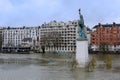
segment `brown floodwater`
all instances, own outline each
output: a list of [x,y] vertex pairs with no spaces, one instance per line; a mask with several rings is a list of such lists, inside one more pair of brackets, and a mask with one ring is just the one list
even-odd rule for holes
[[[94,56],[97,62],[97,66],[95,68],[92,72],[88,72],[84,69],[78,69],[80,68],[74,69],[72,69],[71,64],[70,62],[72,58],[71,57],[67,57],[57,56],[53,57],[53,55],[49,57],[43,56],[42,56],[39,54],[0,54],[0,80],[120,80],[120,55],[112,55],[112,68],[109,70],[107,70],[104,66],[103,55],[94,55]],[[93,55],[90,55],[90,59],[93,56]]]

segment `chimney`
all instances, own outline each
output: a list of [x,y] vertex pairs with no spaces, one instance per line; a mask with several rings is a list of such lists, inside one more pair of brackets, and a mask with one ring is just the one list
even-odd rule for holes
[[98,23],[98,27],[101,27],[101,23]]
[[114,28],[116,24],[114,21],[113,24]]

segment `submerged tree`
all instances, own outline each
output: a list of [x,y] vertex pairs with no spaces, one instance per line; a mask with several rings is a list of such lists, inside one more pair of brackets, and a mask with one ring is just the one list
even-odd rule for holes
[[106,69],[111,69],[112,67],[112,61],[111,56],[112,55],[109,54],[105,55],[105,62],[104,60],[105,64]]
[[93,71],[96,65],[96,60],[94,56],[92,58],[88,63],[86,67],[86,71],[90,72]]
[[104,54],[103,57],[104,57],[104,61],[106,69],[111,69],[112,65],[112,59],[110,54],[109,53],[109,48],[107,43],[101,43],[99,47],[100,52]]

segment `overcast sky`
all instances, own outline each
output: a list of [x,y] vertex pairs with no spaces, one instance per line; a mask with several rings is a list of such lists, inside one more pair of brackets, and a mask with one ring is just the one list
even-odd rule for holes
[[81,13],[82,13],[84,17],[85,25],[89,26],[91,28],[95,25],[99,23],[99,22],[103,24],[108,23],[117,22],[115,23],[120,23],[120,0],[0,0],[0,26],[10,26],[14,27],[25,26],[38,26],[45,22],[47,23],[53,20],[60,21],[65,21],[65,22],[79,19],[78,10],[80,7],[81,9]]

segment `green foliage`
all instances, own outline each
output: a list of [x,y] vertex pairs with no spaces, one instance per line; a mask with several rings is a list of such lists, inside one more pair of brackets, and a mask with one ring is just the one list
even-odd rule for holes
[[105,54],[105,59],[104,60],[106,69],[111,69],[112,65],[112,62],[111,55],[107,54],[109,53],[108,44],[106,43],[101,43],[99,47],[101,49],[98,49],[102,52],[101,53]]
[[92,70],[95,68],[96,64],[96,60],[94,56],[93,56],[89,63],[88,64],[86,68],[88,72],[94,71]]
[[94,69],[96,65],[96,61],[94,55],[91,61],[92,66]]
[[111,69],[112,67],[112,62],[111,55],[107,54],[105,57],[105,65],[106,69]]
[[78,64],[78,62],[74,59],[71,63],[72,69],[75,69]]

